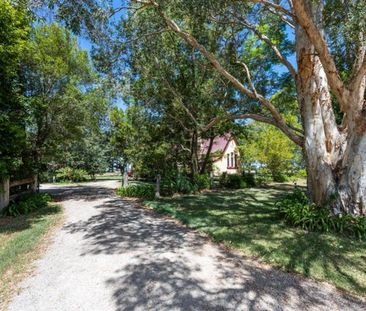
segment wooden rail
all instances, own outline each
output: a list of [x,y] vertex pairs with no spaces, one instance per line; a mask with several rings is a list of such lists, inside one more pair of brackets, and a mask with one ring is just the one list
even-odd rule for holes
[[[1,182],[0,183],[0,210],[5,207],[8,206],[10,201],[15,199],[24,193],[35,192],[37,191],[38,184],[37,177],[35,176],[33,177],[20,180],[10,181],[8,180],[10,179],[6,179]],[[18,193],[11,195],[10,194],[10,188],[19,186],[23,186],[21,185],[29,185],[29,188],[25,189]]]
[[20,186],[26,184],[33,184],[35,180],[35,178],[33,177],[31,178],[30,178],[14,181],[10,181],[9,185],[10,187],[11,189],[11,187]]

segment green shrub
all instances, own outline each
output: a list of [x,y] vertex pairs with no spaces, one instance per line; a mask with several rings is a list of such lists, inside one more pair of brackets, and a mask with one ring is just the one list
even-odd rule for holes
[[282,173],[273,173],[272,176],[273,181],[276,182],[285,182],[290,180],[289,178],[286,174]]
[[69,167],[65,167],[56,171],[56,177],[58,181],[66,181],[77,182],[86,181],[87,179],[87,175],[88,175],[86,171],[81,169],[73,168]]
[[197,187],[193,182],[192,184],[191,178],[187,175],[182,173],[178,173],[176,177],[176,192],[184,194],[187,194],[192,193],[197,191]]
[[248,187],[255,187],[256,185],[255,177],[253,173],[244,173],[243,172],[242,177],[244,181]]
[[200,175],[196,175],[194,179],[194,183],[197,187],[198,190],[209,189],[211,185],[210,178],[208,174],[198,174]]
[[240,174],[231,174],[223,173],[220,177],[219,181],[219,185],[222,187],[232,189],[240,189],[248,187],[245,181]]
[[160,191],[161,189],[161,195],[166,196],[170,196],[176,193],[188,194],[191,193],[196,192],[198,189],[197,185],[191,181],[191,178],[186,174],[178,172],[172,172],[162,177]]
[[226,172],[222,173],[219,177],[219,186],[222,187],[226,187],[226,185],[228,181],[228,174]]
[[259,186],[262,186],[267,184],[271,182],[272,180],[272,176],[269,174],[263,173],[259,173],[255,175],[255,184]]
[[117,189],[117,194],[123,197],[135,197],[144,199],[149,200],[153,200],[155,197],[155,186],[153,185],[146,184],[143,184],[139,185],[130,185],[126,187]]
[[276,203],[282,215],[284,215],[285,220],[292,225],[297,226],[310,231],[333,232],[354,236],[361,238],[366,238],[366,217],[362,216],[355,216],[348,214],[333,215],[328,207],[320,207],[313,204],[310,204],[305,192],[297,188],[293,192],[288,194],[281,200]]
[[294,177],[298,179],[302,179],[307,177],[307,173],[305,169],[299,169],[294,175]]
[[15,217],[23,214],[27,214],[31,212],[40,208],[46,207],[51,199],[49,195],[48,194],[40,193],[31,193],[33,194],[28,194],[21,197],[17,202],[13,202],[9,204],[6,208],[3,209],[2,214],[6,216],[11,216]]
[[169,196],[173,195],[176,191],[176,186],[175,181],[171,178],[163,177],[161,181],[160,188],[160,194],[163,196]]

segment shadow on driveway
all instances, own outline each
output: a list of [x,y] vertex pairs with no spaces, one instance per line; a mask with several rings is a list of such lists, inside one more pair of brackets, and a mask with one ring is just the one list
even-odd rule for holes
[[73,200],[92,201],[109,198],[115,194],[115,190],[110,188],[105,187],[102,185],[79,185],[63,186],[65,185],[60,186],[54,185],[56,186],[49,186],[46,188],[41,189],[42,192],[46,192],[50,194],[56,201]]
[[[235,310],[365,310],[366,306],[363,301],[342,293],[327,285],[303,279],[297,276],[260,265],[215,245],[206,239],[169,220],[144,209],[134,207],[132,203],[113,197],[102,204],[95,207],[99,212],[86,220],[68,224],[64,228],[69,234],[82,233],[84,242],[80,255],[85,256],[111,255],[116,256],[115,276],[105,281],[108,288],[112,290],[117,310]],[[56,194],[63,198],[91,201],[96,199],[111,197],[113,190],[88,187],[73,187],[69,190],[66,186],[62,193]]]

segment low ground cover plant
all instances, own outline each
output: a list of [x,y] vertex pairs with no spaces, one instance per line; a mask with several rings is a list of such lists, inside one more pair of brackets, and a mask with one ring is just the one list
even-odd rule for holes
[[47,194],[43,193],[32,193],[34,194],[29,194],[22,196],[19,200],[15,202],[11,202],[7,207],[2,210],[2,214],[5,216],[11,216],[15,217],[20,215],[27,214],[36,210],[47,206],[49,201],[51,201],[51,197]]
[[155,187],[154,185],[144,184],[138,184],[136,185],[131,185],[117,189],[117,194],[123,197],[135,197],[144,199],[149,200],[151,200],[155,198]]
[[366,238],[366,217],[360,216],[354,216],[349,214],[343,215],[341,214],[337,215],[333,215],[327,206],[321,207],[309,203],[306,192],[296,187],[294,191],[288,194],[282,199],[276,203],[280,212],[288,223],[292,225],[301,227],[303,229],[311,231],[330,232],[334,232],[354,236],[358,238]]

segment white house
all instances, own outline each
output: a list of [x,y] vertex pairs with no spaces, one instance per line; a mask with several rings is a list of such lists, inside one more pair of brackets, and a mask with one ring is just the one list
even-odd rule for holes
[[[240,164],[239,166],[240,154],[238,148],[238,144],[235,138],[232,134],[228,133],[224,135],[216,137],[213,142],[210,154],[212,161],[212,171],[215,176],[221,175],[222,173],[233,174],[240,173]],[[210,140],[202,140],[200,148],[200,153],[203,158],[206,155],[210,144]]]

